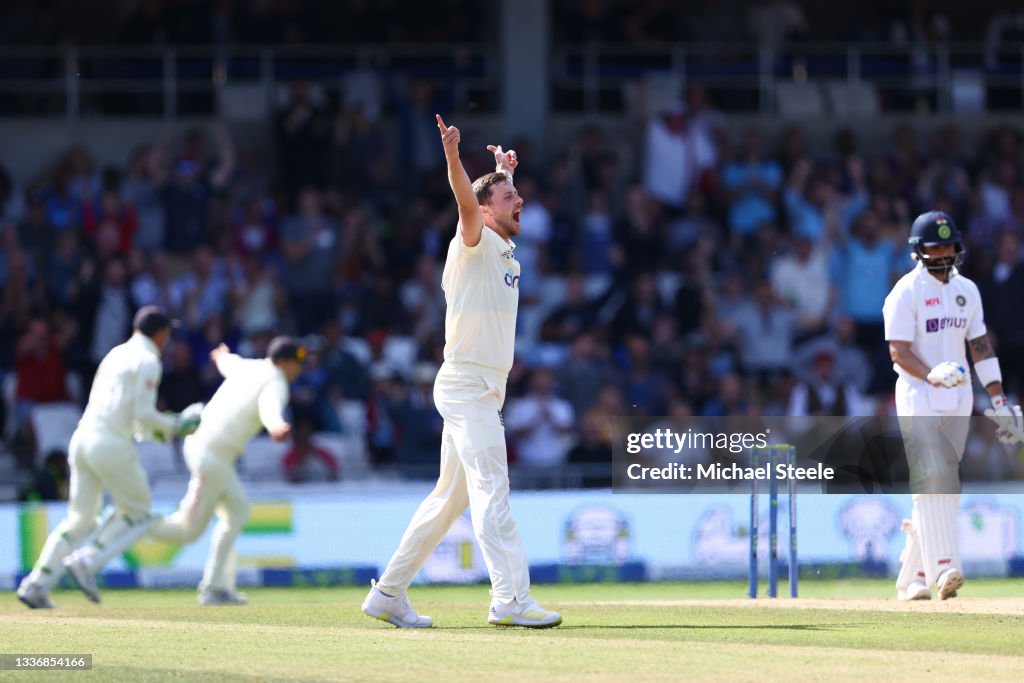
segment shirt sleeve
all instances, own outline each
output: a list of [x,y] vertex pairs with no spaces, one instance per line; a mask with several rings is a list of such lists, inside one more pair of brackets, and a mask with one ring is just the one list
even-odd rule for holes
[[237,372],[244,363],[244,359],[239,355],[231,353],[222,353],[217,357],[216,365],[218,372],[226,379],[233,373]]
[[888,295],[883,306],[885,337],[886,341],[913,341],[916,333],[916,312],[912,303],[910,291],[901,287]]
[[842,210],[840,220],[842,230],[844,235],[849,235],[853,224],[863,211],[867,209],[870,203],[870,198],[867,192],[863,190],[859,190],[851,196]]
[[289,390],[286,382],[282,379],[269,382],[261,389],[257,401],[260,420],[264,427],[269,430],[280,426],[286,422],[284,414],[289,398]]
[[160,362],[154,358],[145,360],[140,364],[135,377],[135,408],[134,412],[136,421],[146,428],[154,432],[162,432],[169,437],[176,425],[176,416],[172,414],[164,414],[156,408],[157,391],[162,375],[162,368]]
[[565,429],[573,426],[574,414],[571,404],[564,400],[554,400],[551,404],[551,414],[557,427]]
[[482,251],[482,247],[487,237],[488,227],[482,226],[481,239],[475,246],[471,247],[467,246],[464,241],[462,235],[462,224],[460,220],[457,226],[456,242],[460,254],[473,255],[479,255]]

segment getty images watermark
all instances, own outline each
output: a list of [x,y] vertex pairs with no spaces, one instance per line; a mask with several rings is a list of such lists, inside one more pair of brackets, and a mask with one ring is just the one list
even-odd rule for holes
[[[1000,443],[995,434],[995,425],[985,417],[942,418],[850,417],[622,417],[613,419],[613,491],[635,493],[749,493],[752,482],[798,483],[806,492],[836,493],[956,493],[995,484],[1024,492],[1024,471],[1016,465],[1016,446]],[[786,447],[787,458],[778,461],[769,457],[781,447]]]
[[736,461],[697,462],[693,464],[673,462],[657,465],[646,465],[639,462],[630,462],[626,468],[626,476],[630,481],[737,482],[768,481],[774,478],[779,481],[832,481],[835,477],[835,470],[820,463],[810,467],[799,467],[787,462],[757,465],[765,459],[756,457],[756,451],[767,451],[770,446],[770,428],[758,433],[694,431],[691,427],[681,433],[666,427],[659,427],[650,432],[630,432],[626,434],[626,453],[635,457],[647,451],[671,452],[678,456],[684,453],[716,451],[734,456],[749,454],[749,464],[745,466]]

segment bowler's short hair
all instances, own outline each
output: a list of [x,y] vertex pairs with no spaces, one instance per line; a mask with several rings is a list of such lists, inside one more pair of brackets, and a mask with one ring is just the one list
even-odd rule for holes
[[510,175],[504,172],[496,171],[482,176],[474,181],[472,185],[473,190],[480,205],[486,205],[491,203],[491,191],[494,186],[506,182],[511,183],[512,179]]

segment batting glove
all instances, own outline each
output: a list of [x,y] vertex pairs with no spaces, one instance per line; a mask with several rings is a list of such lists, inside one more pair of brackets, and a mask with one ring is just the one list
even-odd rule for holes
[[1004,394],[999,394],[992,398],[993,408],[985,409],[984,414],[997,424],[997,437],[1002,443],[1009,444],[1016,442],[1024,443],[1024,415],[1020,405],[1012,405]]
[[934,385],[939,385],[948,388],[952,388],[969,382],[966,369],[958,363],[950,361],[944,361],[931,369],[926,378],[928,382]]

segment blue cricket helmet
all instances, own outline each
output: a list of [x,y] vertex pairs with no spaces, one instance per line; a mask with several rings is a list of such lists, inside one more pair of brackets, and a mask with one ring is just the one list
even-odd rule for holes
[[[959,231],[952,217],[941,211],[929,211],[918,216],[912,225],[908,243],[920,262],[931,272],[947,277],[952,269],[960,266],[964,256],[964,249]],[[955,252],[953,256],[938,257],[927,255],[923,249],[940,245],[955,244]]]

